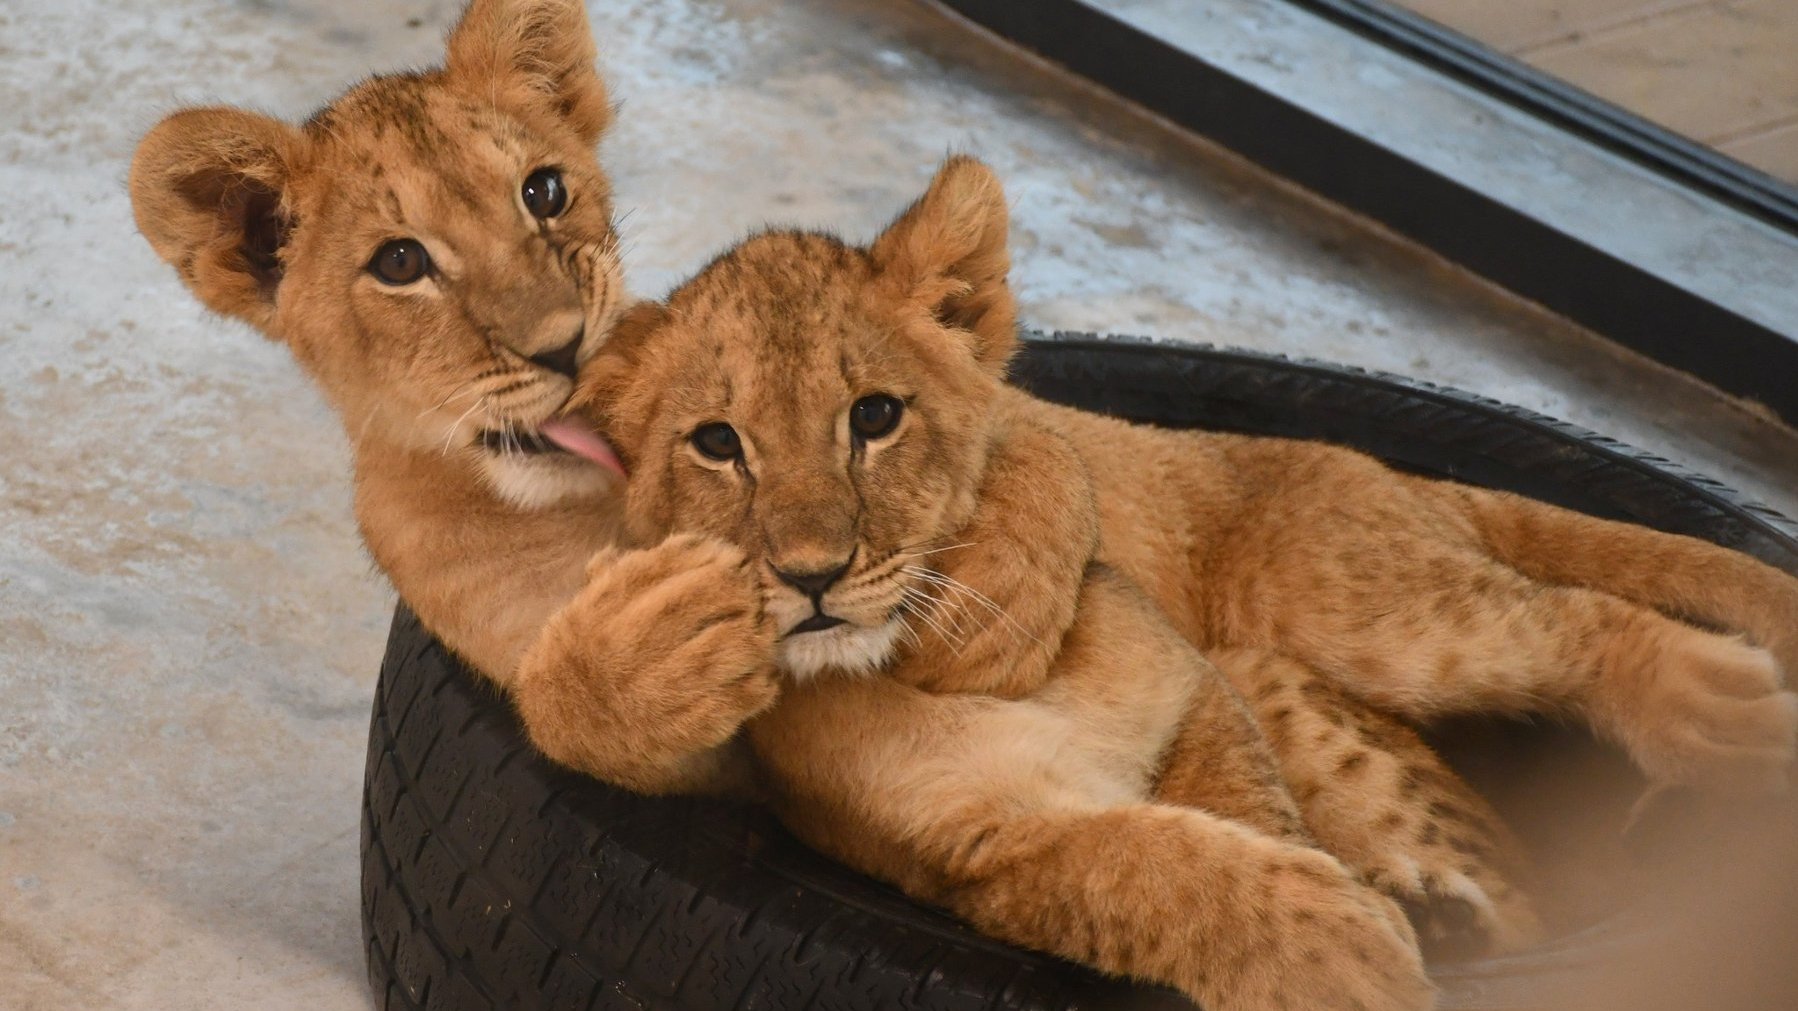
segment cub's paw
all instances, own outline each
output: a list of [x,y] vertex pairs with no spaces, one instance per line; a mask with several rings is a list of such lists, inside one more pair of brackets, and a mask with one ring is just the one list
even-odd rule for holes
[[771,705],[778,692],[778,677],[773,665],[775,632],[772,620],[764,613],[762,582],[746,555],[734,546],[716,539],[678,534],[649,549],[596,557],[589,565],[589,586],[577,603],[586,604],[587,631],[618,650],[619,670],[636,696],[659,704],[663,716],[713,728],[702,734],[716,744],[732,735],[742,722]]
[[1798,696],[1783,689],[1781,673],[1771,654],[1732,638],[1694,631],[1681,637],[1660,659],[1640,701],[1622,700],[1618,706],[1626,712],[1625,743],[1634,758],[1657,785],[1692,785],[1731,791],[1772,792],[1787,788],[1798,742]]
[[1323,1011],[1417,1011],[1434,1007],[1435,990],[1427,978],[1415,936],[1403,912],[1391,900],[1354,880],[1337,861],[1319,852],[1301,851],[1267,868],[1273,885],[1272,918],[1265,952],[1245,951],[1240,990],[1216,1002],[1218,1007],[1236,1009],[1287,1008]]
[[1471,874],[1451,866],[1440,866],[1428,871],[1414,865],[1401,874],[1374,873],[1367,876],[1368,883],[1400,904],[1418,936],[1420,947],[1428,961],[1455,961],[1523,950],[1543,937],[1542,925],[1527,895],[1493,875]]
[[639,786],[637,770],[679,763],[693,754],[723,745],[750,718],[774,704],[780,687],[773,661],[774,629],[763,611],[760,580],[741,551],[720,541],[679,535],[647,550],[599,552],[588,566],[589,581],[577,597],[557,614],[522,662],[512,690],[533,741],[553,759],[611,780]]
[[1381,833],[1367,837],[1345,861],[1367,884],[1400,903],[1414,928],[1427,959],[1454,960],[1521,950],[1541,940],[1543,928],[1530,899],[1500,868],[1522,869],[1521,848],[1491,813],[1455,799],[1442,797],[1414,809],[1390,812],[1381,823]]

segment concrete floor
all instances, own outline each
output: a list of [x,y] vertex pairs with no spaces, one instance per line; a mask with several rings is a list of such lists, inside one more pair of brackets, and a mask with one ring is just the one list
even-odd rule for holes
[[[185,103],[228,101],[300,117],[359,74],[435,60],[455,0],[65,0],[0,9],[0,454],[0,1008],[366,1008],[358,930],[356,824],[367,704],[393,597],[358,547],[350,519],[344,445],[332,419],[281,350],[239,327],[207,318],[133,231],[122,178],[133,143],[158,115]],[[629,217],[629,262],[639,290],[659,292],[716,248],[766,220],[829,224],[864,237],[912,197],[947,150],[987,157],[1009,181],[1018,225],[1016,278],[1028,320],[1046,327],[1123,331],[1300,353],[1419,375],[1536,408],[1646,446],[1798,513],[1798,436],[1689,381],[1599,342],[981,37],[922,3],[873,0],[674,0],[593,5],[605,63],[624,109],[604,151]]]

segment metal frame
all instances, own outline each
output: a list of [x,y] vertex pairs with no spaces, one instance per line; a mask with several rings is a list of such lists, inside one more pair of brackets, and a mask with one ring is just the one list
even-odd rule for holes
[[[967,19],[1358,213],[1367,216],[1504,287],[1620,343],[1733,393],[1759,401],[1788,421],[1798,423],[1798,329],[1785,333],[1582,238],[1400,153],[1079,0],[937,0]],[[1716,214],[1746,214],[1798,236],[1798,195],[1790,188],[1415,16],[1368,0],[1283,0],[1289,5],[1315,13],[1614,153],[1623,154],[1718,205]]]
[[1798,189],[1777,179],[1524,64],[1415,13],[1378,0],[1282,0],[1291,6],[1307,10],[1550,122],[1582,138],[1658,172],[1771,225],[1798,235]]

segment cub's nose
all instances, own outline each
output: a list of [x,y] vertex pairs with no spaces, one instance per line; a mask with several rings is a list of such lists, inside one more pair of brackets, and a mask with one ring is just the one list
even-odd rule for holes
[[529,360],[539,366],[572,379],[576,376],[578,354],[585,328],[577,331],[573,339],[563,346],[530,356]]
[[848,571],[851,561],[846,561],[835,567],[811,571],[789,571],[776,568],[774,572],[779,579],[816,600]]

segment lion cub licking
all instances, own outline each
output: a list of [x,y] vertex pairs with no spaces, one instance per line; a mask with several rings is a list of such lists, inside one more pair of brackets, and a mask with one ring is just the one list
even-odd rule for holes
[[[1246,703],[1143,593],[1098,560],[1098,508],[1086,467],[1070,445],[1003,394],[1010,344],[990,345],[933,309],[966,296],[953,281],[870,259],[824,236],[779,234],[753,239],[716,262],[662,307],[635,309],[583,376],[582,392],[631,469],[625,511],[626,539],[647,544],[687,532],[735,543],[770,580],[766,610],[783,633],[779,656],[793,683],[748,729],[772,802],[788,826],[818,849],[962,916],[991,935],[1120,974],[1176,987],[1209,1008],[1428,1008],[1432,998],[1413,932],[1399,906],[1313,844]],[[949,574],[976,566],[1030,580],[1035,593],[993,586],[1008,602],[995,621],[1006,631],[975,649],[945,599],[985,593]],[[863,284],[824,286],[812,272],[819,264]],[[891,316],[866,317],[865,285]],[[947,573],[929,561],[954,549],[960,563]],[[753,289],[712,283],[754,277]]]
[[[582,0],[472,0],[450,36],[442,67],[370,76],[297,125],[239,108],[186,108],[160,121],[139,144],[129,176],[133,209],[142,234],[203,304],[286,345],[336,409],[354,450],[355,512],[367,548],[409,607],[461,658],[509,692],[535,745],[562,764],[642,792],[730,790],[742,783],[733,741],[743,721],[771,702],[777,690],[761,620],[723,620],[757,598],[755,586],[727,583],[740,561],[716,545],[680,540],[629,553],[616,550],[616,463],[564,413],[578,370],[605,341],[626,298],[614,227],[611,183],[593,148],[613,116]],[[710,625],[708,635],[661,639],[640,634],[645,609],[666,615],[666,601],[684,601],[676,613]],[[690,593],[695,584],[714,588],[702,601]]]

